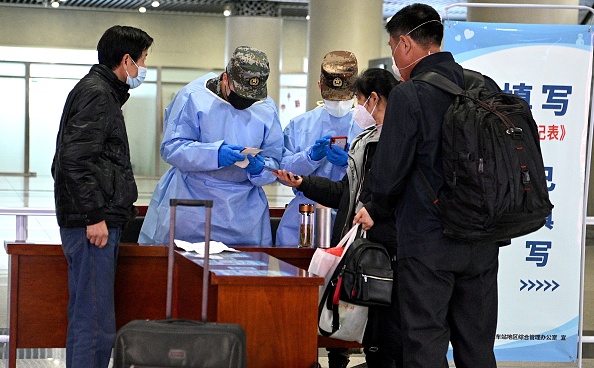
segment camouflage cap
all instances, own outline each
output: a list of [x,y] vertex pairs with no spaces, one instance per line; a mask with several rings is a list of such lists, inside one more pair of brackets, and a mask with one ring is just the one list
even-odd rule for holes
[[267,97],[267,88],[266,84],[270,71],[267,57],[264,52],[254,48],[246,46],[238,46],[235,50],[227,66],[226,71],[232,82],[236,93],[242,97],[247,98],[262,100]]
[[358,73],[357,59],[353,53],[348,51],[332,51],[324,56],[321,66],[321,74],[320,78],[322,98],[328,100],[348,100],[353,98],[354,92],[353,86]]

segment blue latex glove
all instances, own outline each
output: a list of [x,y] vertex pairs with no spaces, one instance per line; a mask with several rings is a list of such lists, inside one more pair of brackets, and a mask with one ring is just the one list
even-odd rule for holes
[[249,163],[245,168],[246,171],[252,175],[256,175],[260,174],[263,170],[263,169],[265,162],[264,158],[261,155],[257,154],[258,155],[254,156],[249,155],[247,156]]
[[224,143],[219,147],[218,154],[218,161],[219,167],[226,167],[232,165],[238,161],[243,161],[245,157],[239,152],[244,149],[244,146],[230,145]]
[[340,148],[335,146],[330,147],[330,146],[326,147],[326,156],[329,162],[337,166],[343,166],[347,165],[348,161],[348,156],[349,144],[347,143],[345,151]]
[[309,156],[312,160],[316,161],[320,160],[326,156],[326,148],[329,147],[331,135],[326,135],[316,140],[315,144],[311,146]]

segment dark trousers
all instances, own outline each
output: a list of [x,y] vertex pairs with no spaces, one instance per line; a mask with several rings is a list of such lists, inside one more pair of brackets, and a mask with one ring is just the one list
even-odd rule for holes
[[457,368],[496,368],[496,363],[493,350],[497,321],[498,298],[497,289],[498,255],[499,247],[495,244],[481,244],[477,245],[459,245],[445,252],[401,259],[398,263],[398,293],[402,323],[404,368],[448,368],[446,355],[448,347],[448,341],[452,343],[455,364]]
[[68,289],[69,293],[68,308],[68,322],[66,346],[66,368],[107,368],[109,363],[116,332],[116,324],[114,300],[114,290],[115,274],[119,248],[120,228],[108,228],[109,234],[107,245],[101,248],[90,243],[86,236],[87,232],[86,228],[60,228],[62,246],[68,265]]

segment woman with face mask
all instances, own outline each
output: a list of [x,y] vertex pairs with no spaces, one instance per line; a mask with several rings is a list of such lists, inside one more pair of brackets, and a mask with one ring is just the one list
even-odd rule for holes
[[[274,173],[282,182],[301,191],[306,197],[325,206],[338,209],[332,233],[331,245],[335,246],[347,231],[352,227],[353,219],[358,210],[365,207],[375,221],[374,225],[367,233],[367,238],[385,246],[392,257],[396,254],[396,229],[390,213],[378,212],[373,205],[367,187],[368,182],[367,177],[382,129],[384,115],[390,90],[399,83],[389,71],[377,68],[370,68],[360,75],[354,84],[357,103],[354,113],[354,118],[358,125],[369,127],[352,141],[349,152],[347,171],[341,181],[333,181],[327,178],[318,176],[300,176],[294,177],[293,173],[281,170]],[[368,367],[401,367],[400,336],[398,322],[397,304],[394,293],[391,307],[370,307],[367,327],[363,342]]]

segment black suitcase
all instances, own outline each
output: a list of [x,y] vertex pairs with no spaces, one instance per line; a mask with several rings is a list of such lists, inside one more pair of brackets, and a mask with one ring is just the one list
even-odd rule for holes
[[[117,332],[114,350],[113,368],[172,368],[176,367],[199,368],[246,368],[246,348],[245,333],[240,325],[232,324],[207,323],[207,312],[209,276],[209,247],[212,200],[183,200],[171,199],[170,242],[169,246],[168,263],[166,320],[134,320],[125,325]],[[183,206],[205,206],[206,213],[205,249],[201,322],[171,319],[173,280],[174,243],[175,221],[175,210],[178,205]]]

